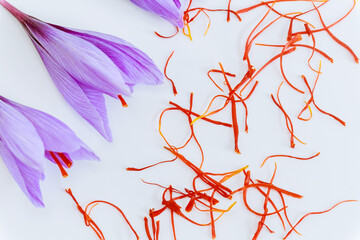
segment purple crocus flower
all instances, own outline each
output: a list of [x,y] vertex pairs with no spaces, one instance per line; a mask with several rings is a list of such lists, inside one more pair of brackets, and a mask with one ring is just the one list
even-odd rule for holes
[[72,130],[59,120],[43,112],[19,104],[0,96],[0,155],[11,174],[21,189],[35,206],[40,207],[44,206],[39,185],[40,180],[44,180],[44,174],[43,165],[48,160],[58,165],[64,177],[68,176],[64,168],[70,168],[73,162],[77,160],[100,160],[75,134]]
[[136,5],[148,11],[156,14],[160,16],[179,28],[183,28],[184,24],[182,19],[181,4],[180,0],[129,0],[132,2]]
[[47,23],[26,14],[17,9],[4,0],[0,0],[0,4],[16,17],[25,29],[40,55],[46,67],[56,86],[70,105],[102,135],[109,141],[113,140],[108,123],[104,94],[108,95],[115,98],[122,95],[129,96],[136,84],[141,84],[154,85],[162,83],[163,75],[148,56],[129,43],[116,37],[100,33],[66,28],[52,24]]

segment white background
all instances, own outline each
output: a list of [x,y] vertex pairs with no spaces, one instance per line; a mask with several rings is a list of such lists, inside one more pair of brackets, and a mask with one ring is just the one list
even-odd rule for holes
[[[206,73],[210,68],[218,68],[218,61],[222,62],[226,70],[237,74],[237,82],[244,73],[247,66],[241,61],[246,37],[267,9],[263,8],[242,15],[243,21],[239,22],[233,17],[231,23],[226,23],[226,13],[211,13],[212,24],[207,37],[202,37],[208,20],[202,15],[192,26],[194,41],[190,42],[185,36],[180,35],[170,40],[159,39],[152,32],[157,30],[164,34],[173,32],[173,27],[164,20],[139,9],[128,0],[28,0],[11,0],[13,4],[25,12],[43,20],[64,26],[102,32],[121,37],[137,46],[151,56],[159,67],[163,68],[167,57],[176,50],[168,70],[180,93],[174,98],[169,82],[157,87],[137,86],[132,97],[127,99],[129,107],[124,110],[118,100],[107,98],[108,113],[114,138],[114,143],[108,143],[66,103],[55,87],[34,47],[19,23],[4,10],[0,8],[0,94],[11,99],[54,115],[69,125],[101,158],[102,162],[76,162],[67,179],[62,178],[56,166],[50,163],[46,167],[46,179],[41,185],[46,208],[40,209],[33,207],[20,190],[2,162],[0,164],[0,240],[11,240],[51,240],[69,239],[84,240],[97,239],[92,230],[84,226],[83,218],[64,189],[70,187],[81,204],[100,199],[109,201],[121,207],[144,240],[143,219],[150,208],[160,208],[162,190],[142,183],[141,179],[181,188],[189,187],[194,174],[180,162],[161,166],[139,173],[124,171],[129,166],[143,166],[173,157],[162,148],[164,143],[157,131],[159,114],[172,100],[187,108],[190,91],[195,93],[194,111],[203,112],[211,97],[219,93],[207,78]],[[241,156],[233,153],[233,136],[231,130],[198,121],[195,127],[198,137],[204,149],[206,158],[204,170],[214,172],[223,172],[249,165],[254,179],[270,180],[274,165],[272,160],[260,170],[259,165],[266,156],[274,154],[289,154],[301,156],[310,156],[320,151],[321,155],[315,160],[304,162],[287,159],[277,159],[278,171],[274,184],[305,196],[302,200],[288,199],[289,216],[294,223],[307,212],[325,210],[337,202],[347,199],[360,199],[359,167],[360,97],[360,68],[346,51],[335,43],[326,33],[317,34],[318,47],[325,51],[335,59],[334,65],[323,59],[323,71],[315,95],[317,103],[324,109],[339,116],[347,122],[346,127],[313,109],[315,117],[309,122],[294,121],[295,132],[307,145],[297,144],[295,149],[289,149],[289,135],[285,127],[283,116],[270,99],[270,94],[275,92],[282,79],[280,73],[278,63],[272,65],[258,77],[259,87],[249,102],[249,134],[243,132],[243,110],[239,107]],[[339,207],[330,213],[309,218],[298,229],[304,236],[294,235],[288,239],[316,240],[360,239],[360,203],[350,203]],[[233,199],[238,202],[232,211],[224,216],[217,225],[218,240],[250,239],[256,230],[259,218],[248,213],[238,195]],[[93,218],[101,227],[108,239],[134,239],[133,235],[116,212],[107,207],[99,207],[93,211]],[[359,5],[355,11],[331,31],[360,54]],[[293,83],[305,90],[300,74],[306,74],[312,85],[315,75],[307,70],[306,61],[311,51],[300,49],[295,54],[286,57],[286,70]],[[164,131],[174,143],[181,144],[189,132],[186,124],[187,118],[179,113],[170,113],[164,120]],[[193,226],[176,217],[178,239],[211,239],[210,229]],[[285,85],[281,94],[284,106],[294,119],[309,96],[297,94]],[[326,23],[330,23],[342,16],[351,7],[352,1],[333,0],[322,9]],[[256,42],[283,44],[289,23],[283,19]],[[252,57],[254,65],[259,67],[277,53],[278,49],[253,47]],[[269,218],[266,223],[277,232],[271,236],[265,228],[259,239],[280,239],[285,235],[277,218]],[[170,217],[167,212],[161,219],[160,239],[171,239]],[[298,12],[312,7],[310,3],[298,2],[291,4],[278,4],[279,9]],[[227,1],[212,1],[198,0],[199,6],[227,8]],[[185,153],[195,163],[199,163],[200,155],[192,145]],[[253,1],[233,1],[233,9],[249,6]],[[256,208],[261,210],[260,196],[254,195],[249,198]],[[230,111],[226,110],[217,118],[227,122],[231,122]],[[242,184],[243,178],[238,178],[230,187]],[[312,66],[317,66],[320,55],[315,55]],[[318,25],[316,14],[307,19]],[[198,221],[207,222],[208,218],[206,214]],[[229,206],[231,202],[225,201],[223,207]],[[311,40],[306,38],[304,42],[311,45]],[[299,24],[297,28],[302,31],[303,26]]]

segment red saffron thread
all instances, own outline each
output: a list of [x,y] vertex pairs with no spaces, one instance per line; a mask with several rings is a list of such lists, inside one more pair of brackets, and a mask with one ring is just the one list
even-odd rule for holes
[[60,162],[58,158],[56,156],[54,152],[50,151],[50,154],[53,159],[57,165],[60,170],[62,175],[64,178],[68,177],[68,174],[61,163]]
[[121,101],[122,105],[124,108],[128,107],[128,105],[125,100],[122,96],[123,95],[118,95],[119,100]]
[[265,159],[261,165],[262,168],[263,166],[267,161],[268,159],[273,158],[284,157],[300,160],[310,160],[320,155],[320,152],[318,152],[318,153],[310,157],[305,158],[299,157],[288,155],[273,155],[269,156]]
[[65,190],[71,197],[76,204],[79,211],[84,217],[84,221],[86,226],[90,226],[94,231],[96,233],[100,240],[105,240],[105,238],[101,230],[95,222],[90,218],[90,214],[93,208],[99,204],[100,203],[102,203],[110,206],[116,209],[122,216],[136,237],[137,240],[141,239],[140,238],[134,229],[125,215],[122,210],[115,205],[109,202],[100,200],[93,201],[88,204],[85,208],[85,210],[82,208],[74,196],[70,188]]
[[303,216],[294,226],[286,235],[283,239],[285,239],[291,234],[294,229],[298,225],[307,217],[311,215],[317,215],[326,213],[332,210],[339,205],[344,203],[351,202],[357,202],[357,200],[344,200],[346,201],[342,201],[334,205],[334,206],[327,210],[320,212],[311,212]]
[[179,33],[179,29],[180,28],[176,27],[176,32],[172,35],[168,36],[164,36],[155,31],[155,33],[158,37],[166,39],[169,39],[174,37]]
[[171,82],[173,90],[173,93],[176,97],[177,93],[177,90],[175,86],[174,81],[170,78],[168,77],[167,73],[167,69],[169,62],[173,55],[175,51],[173,51],[167,60],[164,68],[164,74],[167,79]]

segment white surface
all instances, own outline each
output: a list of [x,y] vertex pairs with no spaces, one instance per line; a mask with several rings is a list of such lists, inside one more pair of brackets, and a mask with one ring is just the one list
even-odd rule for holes
[[[114,142],[108,143],[69,107],[55,87],[35,49],[22,28],[10,14],[0,8],[0,94],[16,101],[52,114],[65,122],[101,157],[102,162],[76,162],[67,179],[62,178],[56,166],[49,163],[46,167],[46,179],[41,185],[46,208],[40,209],[33,207],[20,190],[2,162],[0,162],[0,240],[56,240],[71,239],[84,240],[97,239],[91,229],[85,227],[81,215],[64,189],[70,187],[82,205],[98,198],[109,201],[123,209],[142,238],[146,239],[143,228],[143,218],[150,208],[161,208],[161,190],[141,183],[141,179],[182,188],[188,186],[194,174],[180,163],[169,164],[138,173],[125,172],[127,166],[142,166],[169,158],[169,154],[162,148],[164,144],[157,131],[158,116],[171,100],[187,107],[190,91],[195,93],[194,111],[203,112],[210,98],[218,92],[207,78],[206,73],[209,69],[218,67],[218,61],[222,62],[226,70],[242,76],[246,68],[241,60],[245,38],[267,9],[261,8],[251,13],[242,15],[243,21],[239,23],[234,19],[229,23],[225,23],[226,13],[211,13],[213,22],[207,37],[202,36],[207,23],[206,17],[200,17],[192,26],[194,42],[181,35],[171,40],[158,39],[153,33],[155,29],[165,34],[173,32],[173,27],[162,20],[137,8],[127,0],[33,0],[29,1],[13,0],[11,2],[20,9],[43,20],[65,26],[103,32],[124,38],[148,53],[161,69],[172,50],[176,50],[168,70],[175,82],[179,92],[177,97],[172,96],[171,87],[168,82],[159,87],[138,86],[132,98],[128,98],[129,108],[123,109],[117,100],[107,98],[107,104]],[[345,128],[332,119],[314,110],[314,118],[309,122],[294,121],[296,135],[309,144],[305,146],[298,144],[294,150],[289,148],[289,135],[286,130],[282,115],[269,98],[275,91],[281,80],[278,64],[271,65],[259,78],[260,85],[249,103],[249,134],[241,133],[239,142],[242,155],[236,155],[233,151],[233,136],[231,130],[198,122],[196,126],[197,135],[205,151],[206,159],[204,169],[213,172],[221,172],[241,167],[249,164],[254,178],[268,180],[273,170],[273,160],[261,170],[258,166],[266,156],[273,154],[288,154],[308,156],[320,151],[321,155],[315,160],[306,162],[278,159],[278,174],[275,180],[276,185],[303,195],[303,200],[288,200],[290,218],[295,222],[306,212],[324,210],[341,200],[350,199],[360,199],[359,162],[360,102],[360,67],[353,62],[352,57],[323,33],[319,35],[317,46],[336,59],[333,65],[323,59],[323,73],[315,94],[318,105],[342,118],[348,123]],[[297,229],[303,233],[303,238],[294,234],[290,239],[316,240],[360,239],[360,204],[352,203],[344,205],[325,215],[311,217]],[[259,219],[248,213],[238,195],[234,198],[239,202],[217,225],[218,240],[249,240],[256,230]],[[93,217],[100,226],[108,239],[135,239],[118,214],[107,207],[95,209]],[[352,14],[332,31],[360,54],[359,5]],[[301,50],[286,58],[288,76],[300,87],[305,88],[299,76],[305,73],[312,82],[315,75],[307,71],[306,60],[310,51]],[[188,132],[185,117],[179,113],[167,115],[165,127],[171,140],[181,143]],[[176,218],[178,239],[211,239],[209,228],[199,228]],[[283,104],[293,118],[308,97],[300,96],[284,85],[282,96]],[[351,1],[333,0],[323,9],[327,24],[343,15],[351,5]],[[283,21],[256,42],[281,43],[288,25]],[[259,47],[253,47],[254,66],[259,66],[274,55],[276,50]],[[277,218],[268,218],[267,223],[278,232],[270,236],[265,229],[259,239],[280,239],[284,234]],[[170,217],[165,214],[162,219],[160,239],[171,239]],[[211,1],[199,0],[199,6],[226,7],[226,1]],[[233,9],[250,5],[252,1],[234,1]],[[217,118],[230,122],[230,114],[227,109]],[[199,161],[200,154],[188,152],[189,158],[195,162]],[[299,6],[311,7],[310,3],[294,3]],[[313,65],[317,64],[320,55],[315,55]],[[239,116],[241,129],[243,113],[240,109]]]

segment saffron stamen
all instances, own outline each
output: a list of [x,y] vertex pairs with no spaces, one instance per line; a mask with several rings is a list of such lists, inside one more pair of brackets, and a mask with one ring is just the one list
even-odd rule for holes
[[266,158],[261,165],[262,168],[263,166],[266,162],[268,159],[278,157],[284,157],[296,159],[301,160],[309,160],[314,158],[320,155],[320,152],[318,152],[318,153],[310,157],[305,158],[292,156],[290,155],[272,155]]
[[179,32],[179,28],[177,26],[176,29],[176,33],[172,34],[174,35],[166,36],[160,35],[159,33],[155,31],[155,33],[158,37],[167,39],[175,37]]
[[177,93],[177,90],[175,86],[174,81],[170,78],[168,77],[167,73],[167,69],[169,62],[173,55],[175,51],[174,50],[168,58],[165,65],[164,70],[164,74],[167,79],[171,82],[173,90],[173,93],[176,97]]

